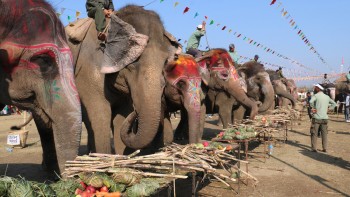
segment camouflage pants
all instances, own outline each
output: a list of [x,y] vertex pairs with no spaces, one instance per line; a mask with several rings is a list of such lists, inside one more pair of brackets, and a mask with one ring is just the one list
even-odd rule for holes
[[317,119],[313,118],[310,130],[311,136],[311,145],[313,150],[316,150],[317,146],[317,139],[318,131],[320,130],[322,138],[322,146],[325,151],[327,148],[327,143],[328,125],[328,120],[326,119]]

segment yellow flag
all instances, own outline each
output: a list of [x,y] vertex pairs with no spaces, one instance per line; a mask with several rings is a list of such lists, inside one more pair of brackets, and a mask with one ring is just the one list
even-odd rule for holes
[[174,7],[176,7],[179,3],[180,2],[175,2]]
[[289,12],[285,11],[283,14],[283,16],[287,16],[285,15]]
[[79,17],[81,13],[78,11],[76,11],[76,18],[78,18]]
[[232,29],[230,29],[229,32],[230,34],[232,31]]

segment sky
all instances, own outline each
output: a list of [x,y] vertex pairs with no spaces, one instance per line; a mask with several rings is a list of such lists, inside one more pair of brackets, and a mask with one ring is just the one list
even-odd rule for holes
[[[207,25],[207,32],[206,37],[202,37],[200,49],[205,50],[209,43],[210,48],[227,48],[230,43],[234,44],[239,55],[251,58],[257,53],[261,61],[284,67],[284,74],[290,77],[299,77],[337,73],[341,72],[342,57],[344,61],[343,72],[348,72],[350,68],[350,28],[349,24],[350,16],[350,0],[344,0],[292,0],[278,1],[270,7],[271,0],[162,0],[118,0],[113,0],[116,10],[128,4],[147,5],[145,9],[154,10],[160,15],[166,30],[174,35],[186,47],[185,43],[196,28],[196,26],[206,19]],[[76,11],[82,12],[79,18],[87,17],[85,5],[86,0],[48,0],[60,14],[63,7],[64,11],[60,17],[64,25],[68,25],[68,15],[74,22]],[[326,63],[322,63],[318,56],[301,40],[298,34],[298,29],[302,31]],[[269,48],[275,51],[275,55],[268,52],[263,48],[249,43],[248,38]],[[307,69],[289,61],[277,56],[277,52],[304,65]],[[322,81],[321,79],[298,82],[298,85],[308,85]],[[292,18],[299,27],[295,30],[289,22]],[[281,11],[283,9],[288,10],[287,14],[283,17]],[[188,7],[189,11],[184,14],[183,10]],[[214,24],[209,26],[210,20],[214,20]],[[278,69],[265,64],[267,68]],[[238,33],[244,35],[237,38]],[[243,41],[243,36],[248,37]],[[286,19],[289,13],[290,17]],[[178,5],[174,6],[177,1]],[[222,30],[225,25],[226,29]],[[240,61],[248,61],[243,59]]]

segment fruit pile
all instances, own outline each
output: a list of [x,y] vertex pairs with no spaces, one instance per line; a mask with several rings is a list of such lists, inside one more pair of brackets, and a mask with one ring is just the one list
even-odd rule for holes
[[258,133],[255,130],[252,126],[241,126],[237,128],[231,128],[225,131],[219,133],[216,138],[218,139],[227,140],[233,140],[235,139],[240,140],[256,137]]
[[212,142],[204,141],[201,143],[197,143],[193,145],[198,149],[215,149],[229,151],[233,150],[233,146],[230,144],[223,143],[217,142]]

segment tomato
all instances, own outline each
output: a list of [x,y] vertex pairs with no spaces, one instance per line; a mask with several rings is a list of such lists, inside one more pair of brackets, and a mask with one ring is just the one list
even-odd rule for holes
[[100,188],[100,192],[109,192],[109,189],[105,186],[104,186]]
[[94,187],[90,186],[88,186],[85,191],[87,191],[89,193],[93,194],[97,191],[96,190]]
[[83,188],[86,189],[87,185],[82,181],[80,183]]
[[75,195],[78,195],[82,193],[83,191],[81,189],[77,188],[75,191]]

